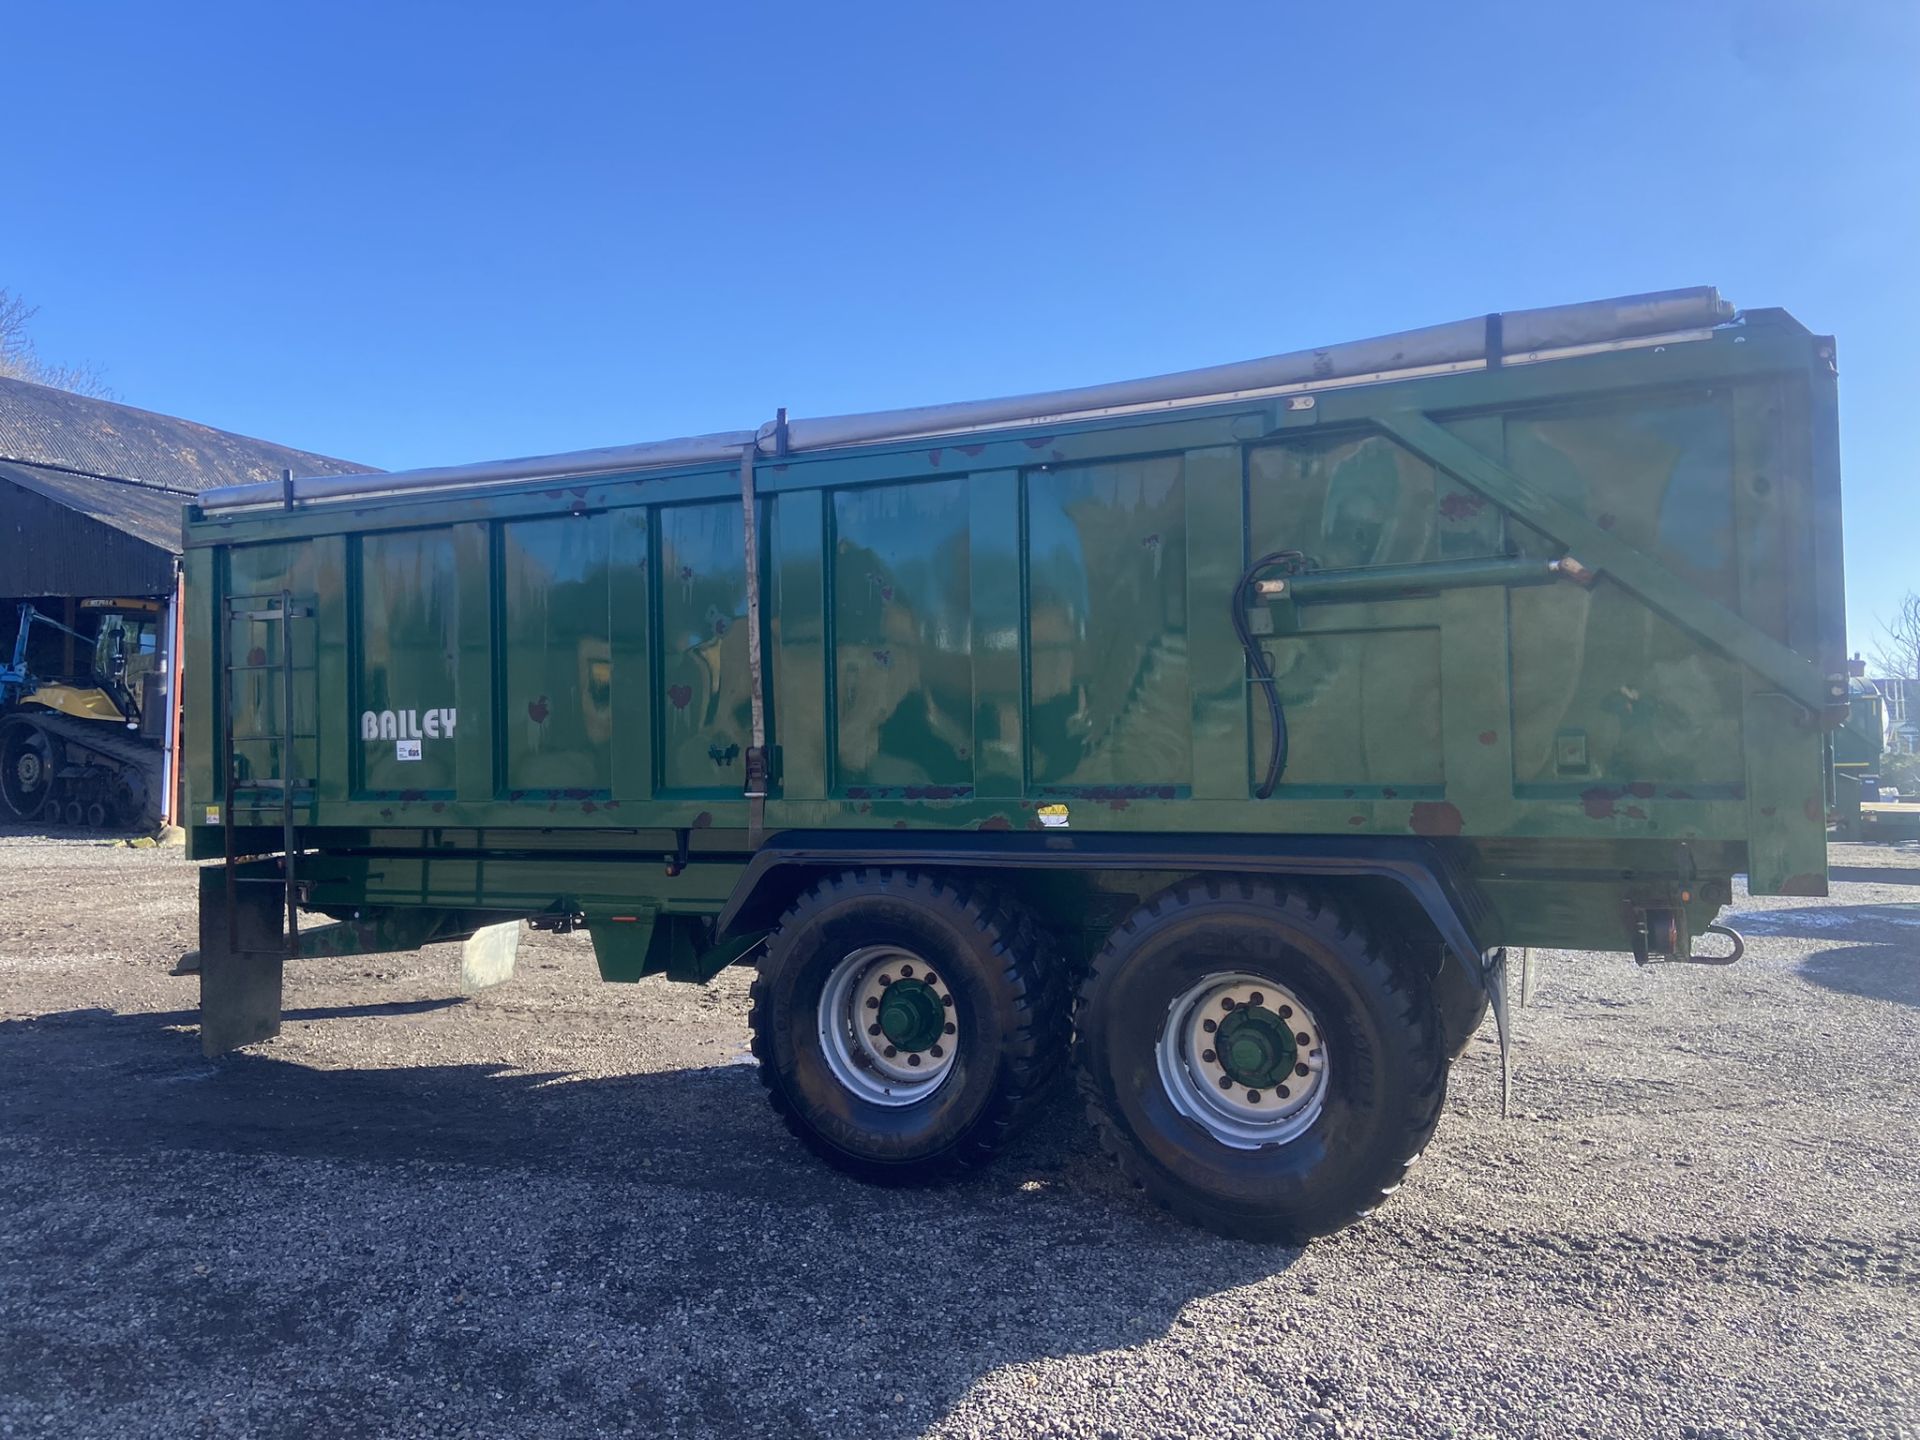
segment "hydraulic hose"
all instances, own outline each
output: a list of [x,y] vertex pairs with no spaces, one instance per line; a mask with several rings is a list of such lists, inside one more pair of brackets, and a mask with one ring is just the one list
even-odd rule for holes
[[1285,769],[1288,757],[1289,740],[1285,714],[1277,693],[1277,684],[1265,651],[1259,646],[1248,625],[1246,607],[1249,589],[1262,572],[1282,562],[1305,563],[1305,553],[1295,550],[1279,550],[1264,555],[1247,568],[1234,588],[1231,603],[1231,619],[1246,656],[1252,683],[1260,687],[1266,699],[1271,722],[1272,740],[1267,770],[1263,781],[1255,790],[1256,799],[1270,798]]

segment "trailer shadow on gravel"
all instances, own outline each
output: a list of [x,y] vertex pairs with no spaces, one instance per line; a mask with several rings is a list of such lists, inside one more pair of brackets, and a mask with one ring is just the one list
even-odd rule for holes
[[[391,1309],[395,1260],[408,1266],[411,1384],[444,1394],[503,1394],[485,1412],[537,1414],[559,1371],[601,1427],[915,1435],[947,1414],[989,1370],[1037,1358],[1093,1354],[1175,1332],[1187,1303],[1285,1271],[1299,1254],[1204,1236],[1154,1214],[1109,1170],[1065,1097],[1017,1147],[978,1179],[932,1189],[892,1190],[856,1184],[819,1163],[780,1132],[751,1069],[739,1064],[593,1080],[470,1064],[323,1071],[257,1051],[207,1062],[198,1055],[193,1011],[130,1014],[81,1009],[0,1024],[0,1139],[56,1144],[66,1170],[99,1155],[136,1158],[153,1213],[216,1206],[206,1243],[236,1277],[254,1275],[272,1325],[235,1326],[246,1285],[214,1309],[178,1277],[196,1257],[163,1221],[114,1285],[163,1307],[178,1364],[273,1370],[289,1345],[338,1351],[338,1316],[375,1296]],[[271,1281],[293,1236],[324,1234],[333,1256],[322,1285],[295,1294]],[[75,1240],[51,1222],[9,1244],[32,1267],[54,1266]],[[289,1011],[288,1021],[414,1012],[456,1001]],[[491,1290],[484,1315],[436,1298]],[[34,1381],[86,1387],[80,1374]]]
[[[1729,922],[1747,936],[1847,942],[1809,954],[1795,967],[1797,975],[1808,982],[1839,993],[1920,1007],[1920,903],[1853,905],[1838,904],[1742,911],[1729,917]],[[1920,876],[1920,869],[1893,873]]]
[[1799,965],[1798,974],[1812,983],[1842,993],[1920,1008],[1920,949],[1882,944],[1844,946],[1814,953]]

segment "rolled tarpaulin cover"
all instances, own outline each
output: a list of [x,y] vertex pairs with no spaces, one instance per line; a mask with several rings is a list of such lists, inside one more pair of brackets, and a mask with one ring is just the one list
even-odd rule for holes
[[[992,399],[789,421],[787,449],[807,451],[1006,425],[1029,424],[1113,409],[1191,404],[1302,384],[1356,382],[1378,375],[1487,361],[1489,336],[1497,332],[1502,357],[1561,350],[1712,327],[1732,319],[1735,311],[1712,287],[1696,287],[1499,314],[1497,328],[1484,316],[1329,346],[1133,380]],[[748,444],[771,454],[777,429],[771,422],[754,431],[738,431],[531,457],[396,472],[296,478],[291,498],[305,501],[411,490],[600,475],[643,469],[734,461]],[[287,492],[279,481],[209,489],[197,501],[203,510],[283,502]]]

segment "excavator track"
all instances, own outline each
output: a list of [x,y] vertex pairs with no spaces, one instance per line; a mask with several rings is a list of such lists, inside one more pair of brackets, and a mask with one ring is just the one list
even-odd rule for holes
[[[23,708],[6,717],[6,728],[27,727],[46,737],[54,745],[54,789],[43,805],[52,808],[78,802],[88,809],[96,802],[104,806],[110,817],[128,822],[128,815],[113,816],[115,794],[122,783],[131,790],[140,811],[131,821],[144,821],[156,812],[161,789],[162,765],[161,747],[113,724],[78,719],[54,712]],[[78,794],[80,779],[89,771],[107,771],[113,776],[113,790],[103,796]],[[97,780],[85,787],[92,793],[102,789]]]

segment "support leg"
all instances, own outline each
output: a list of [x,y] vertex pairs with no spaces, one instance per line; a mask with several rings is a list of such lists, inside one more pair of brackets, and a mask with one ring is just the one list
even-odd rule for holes
[[281,1022],[284,939],[281,891],[276,886],[244,884],[237,887],[231,932],[223,874],[219,867],[209,866],[200,871],[200,908],[201,1037],[203,1053],[210,1058],[279,1035]]

